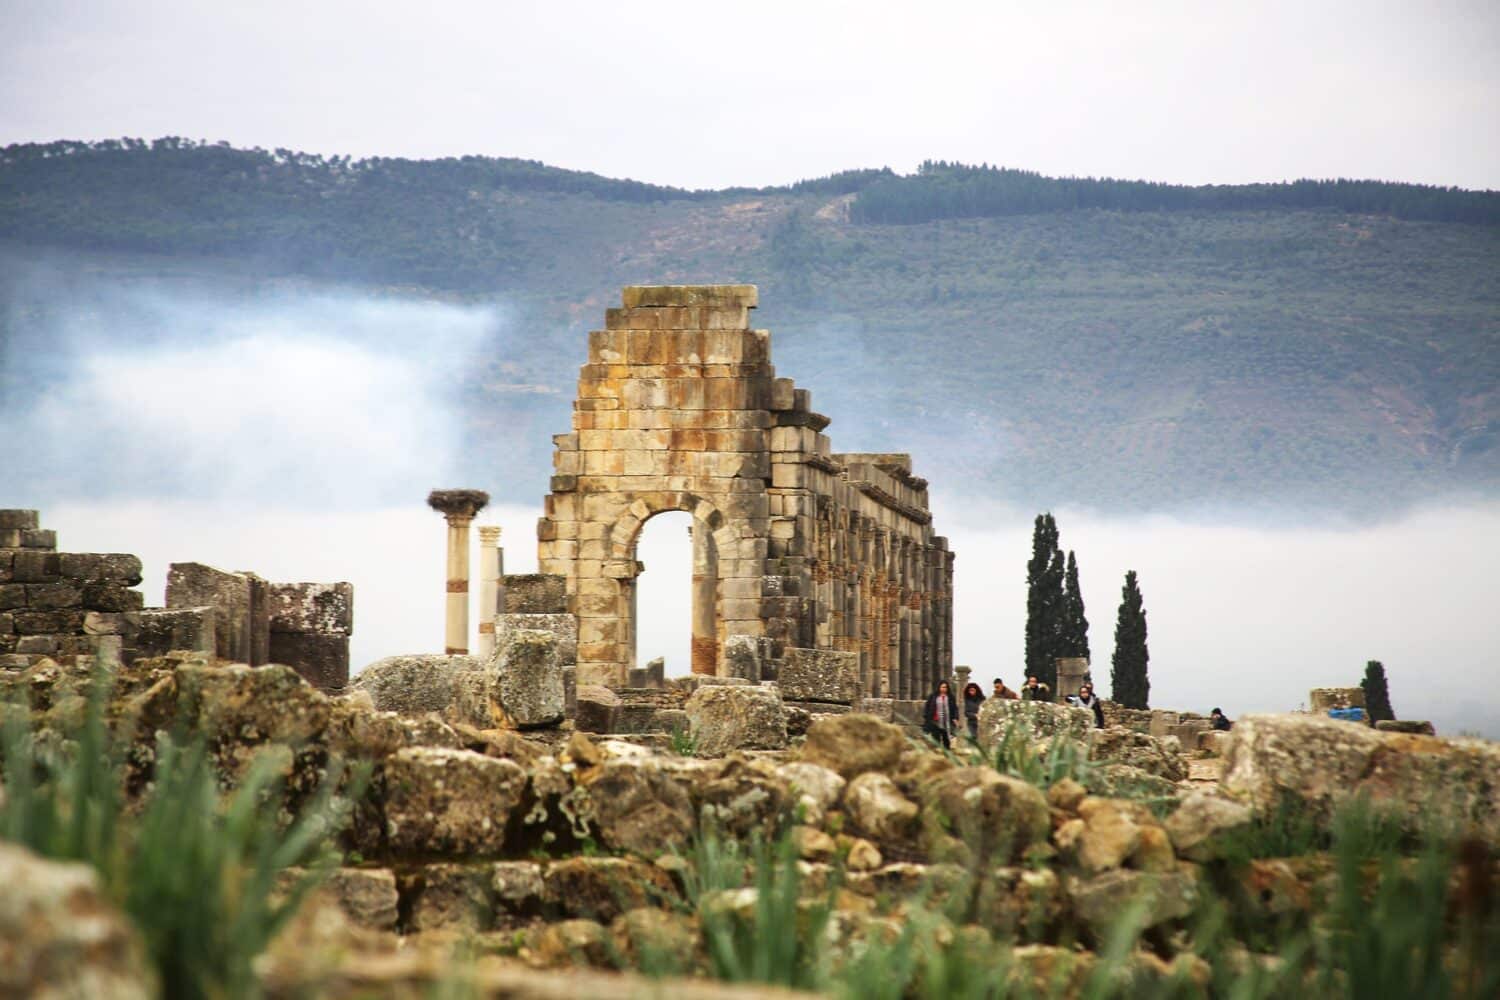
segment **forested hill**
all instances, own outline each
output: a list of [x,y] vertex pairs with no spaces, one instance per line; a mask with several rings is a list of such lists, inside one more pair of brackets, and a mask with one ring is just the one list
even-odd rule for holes
[[[840,448],[912,449],[920,465],[987,495],[1036,506],[1075,502],[1131,508],[1229,503],[1290,504],[1377,511],[1441,492],[1500,492],[1500,193],[1343,180],[1200,187],[1074,178],[933,162],[909,176],[863,169],[777,188],[689,191],[508,159],[357,160],[166,139],[10,146],[0,151],[0,249],[20,260],[65,254],[94,272],[262,283],[292,278],[466,299],[501,298],[522,317],[527,338],[471,381],[477,445],[500,450],[496,435],[519,418],[534,428],[517,495],[542,492],[548,429],[565,427],[582,335],[625,283],[738,280],[758,283],[779,370],[812,387]],[[0,274],[0,351],[24,341],[44,306],[17,278]],[[16,388],[20,367],[0,364],[0,391]]]

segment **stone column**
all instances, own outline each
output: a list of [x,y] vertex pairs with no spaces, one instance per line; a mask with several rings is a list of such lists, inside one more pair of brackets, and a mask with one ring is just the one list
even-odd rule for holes
[[445,652],[450,655],[468,654],[469,529],[475,515],[488,504],[489,495],[481,490],[433,490],[428,497],[429,506],[443,514],[447,523],[447,600],[445,620]]
[[498,611],[498,590],[501,573],[499,542],[503,530],[498,526],[484,525],[478,527],[480,539],[480,598],[477,653],[481,659],[488,660],[493,653],[495,641],[495,618]]
[[1056,689],[1054,693],[1054,702],[1063,703],[1068,696],[1076,695],[1089,672],[1090,663],[1088,658],[1078,657],[1063,657],[1056,659]]

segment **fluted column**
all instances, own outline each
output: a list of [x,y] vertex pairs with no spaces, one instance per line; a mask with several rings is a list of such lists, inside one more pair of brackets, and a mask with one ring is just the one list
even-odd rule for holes
[[497,601],[501,566],[500,551],[498,545],[503,530],[498,526],[482,525],[477,528],[480,539],[480,596],[477,651],[480,658],[487,660],[493,653],[495,641],[495,620],[498,610]]
[[445,634],[445,652],[450,655],[468,653],[469,530],[474,517],[488,503],[489,497],[483,490],[433,490],[428,497],[429,506],[443,514],[447,523],[447,568]]

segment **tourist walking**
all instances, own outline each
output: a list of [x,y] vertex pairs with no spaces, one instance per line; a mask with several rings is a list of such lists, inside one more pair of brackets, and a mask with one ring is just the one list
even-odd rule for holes
[[957,722],[957,704],[947,681],[942,681],[935,692],[927,699],[923,709],[924,730],[929,737],[938,742],[946,749],[951,749],[951,742]]
[[1050,686],[1040,682],[1036,675],[1030,675],[1021,689],[1021,696],[1023,700],[1040,701],[1051,701]]
[[986,697],[977,683],[971,682],[965,686],[963,693],[963,703],[964,715],[970,739],[977,741],[979,710]]
[[1017,700],[1021,697],[1017,692],[1012,689],[1008,688],[1000,678],[995,678],[993,682],[993,688],[991,697],[1007,700]]
[[1229,731],[1232,727],[1232,720],[1228,719],[1222,712],[1220,708],[1214,707],[1210,714],[1210,718],[1212,729],[1218,731]]

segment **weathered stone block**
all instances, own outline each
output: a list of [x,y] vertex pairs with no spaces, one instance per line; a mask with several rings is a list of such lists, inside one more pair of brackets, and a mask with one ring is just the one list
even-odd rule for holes
[[142,579],[142,565],[140,559],[134,555],[114,553],[61,553],[58,558],[60,575],[70,579],[88,581],[102,581],[132,587],[138,586]]
[[697,306],[754,308],[758,305],[758,288],[753,285],[644,285],[624,287],[622,294],[622,303],[625,309]]
[[31,530],[39,527],[39,511],[31,509],[0,509],[0,530]]
[[860,693],[859,660],[855,652],[794,648],[787,648],[777,679],[784,698],[792,700],[852,704],[858,700]]
[[268,651],[270,661],[290,666],[317,688],[326,691],[342,691],[347,684],[349,676],[349,639],[346,634],[271,632]]
[[351,687],[369,693],[377,710],[396,712],[404,716],[415,717],[431,712],[444,713],[455,699],[455,676],[461,672],[478,674],[482,665],[477,658],[463,655],[415,654],[387,657],[366,666],[356,677]]
[[83,629],[84,614],[83,610],[70,610],[24,611],[16,610],[14,614],[14,629],[20,635],[60,634],[69,635],[82,633]]
[[60,581],[55,583],[31,584],[25,585],[26,589],[27,606],[32,609],[39,610],[68,609],[82,607],[83,590],[72,581]]
[[50,529],[29,529],[20,531],[20,547],[50,551],[55,551],[57,543],[56,532]]
[[57,554],[40,550],[24,549],[13,553],[11,576],[15,582],[34,583],[51,582],[59,578],[59,558]]
[[492,663],[494,692],[498,694],[497,700],[511,723],[519,728],[531,728],[559,724],[564,716],[564,688],[555,635],[549,631],[516,629],[508,632],[496,658]]
[[[251,657],[252,645],[250,630],[251,590],[249,578],[242,574],[226,572],[201,563],[170,563],[167,577],[166,606],[170,608],[211,606],[215,609],[217,618],[215,631],[216,655],[225,660],[248,663]],[[97,610],[118,610],[98,606]]]
[[1310,710],[1316,714],[1324,715],[1331,709],[1341,709],[1355,707],[1366,708],[1365,693],[1361,686],[1343,688],[1315,688],[1310,690],[1309,695]]
[[504,577],[504,602],[502,612],[508,614],[561,614],[567,611],[566,579],[563,575],[543,574],[509,574]]
[[580,621],[576,615],[566,613],[546,614],[522,613],[498,614],[494,620],[495,652],[497,656],[510,634],[518,630],[544,631],[552,634],[556,638],[559,663],[572,666],[577,663]]
[[509,819],[521,800],[527,773],[512,760],[491,758],[471,751],[419,747],[402,749],[387,758],[384,769],[385,817],[387,841],[394,852],[416,854],[494,855],[503,849]]
[[23,609],[27,607],[26,585],[17,583],[0,584],[0,610],[6,611],[16,609]]
[[96,580],[84,582],[82,586],[82,606],[88,610],[112,612],[125,612],[138,611],[144,609],[144,596],[140,591],[132,589],[122,584]]
[[763,667],[761,656],[761,647],[759,637],[747,635],[728,635],[723,644],[724,674],[729,677],[741,679],[757,684],[761,679]]
[[1093,730],[1094,716],[1088,709],[1039,701],[1012,700],[989,698],[981,706],[978,719],[978,742],[986,751],[997,747],[1011,728],[1016,727],[1027,740],[1032,742],[1062,737],[1074,740],[1087,745]]
[[786,713],[779,693],[772,688],[746,685],[703,685],[690,696],[685,706],[691,731],[696,739],[699,754],[711,756],[721,755],[736,749],[780,749],[787,744]]
[[576,729],[583,732],[602,733],[616,732],[621,702],[619,696],[606,687],[595,685],[584,685],[577,690],[577,707],[574,717]]
[[353,628],[353,586],[346,582],[333,583],[293,583],[269,584],[266,589],[269,606],[269,631],[273,633],[325,633],[349,636]]
[[1272,811],[1285,793],[1303,801],[1317,817],[1327,818],[1339,802],[1364,792],[1377,807],[1398,811],[1412,830],[1420,830],[1435,822],[1473,830],[1491,841],[1500,840],[1500,801],[1487,790],[1500,787],[1500,744],[1481,740],[1448,740],[1411,734],[1388,733],[1315,715],[1245,715],[1233,725],[1222,784],[1226,790],[1250,801],[1257,810]]
[[176,650],[213,654],[216,647],[215,636],[216,616],[212,607],[153,609],[136,612],[132,615],[138,627],[132,646],[135,655],[141,657],[161,656]]

